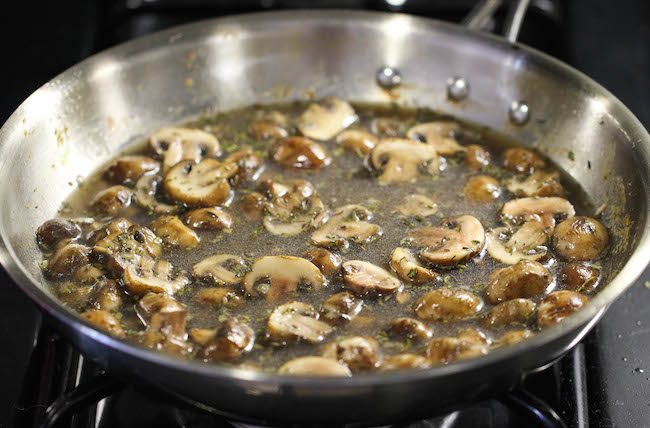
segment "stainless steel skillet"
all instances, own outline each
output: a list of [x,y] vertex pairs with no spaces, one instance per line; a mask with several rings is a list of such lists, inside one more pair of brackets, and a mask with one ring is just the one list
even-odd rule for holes
[[[136,378],[236,419],[270,423],[304,422],[385,424],[399,419],[425,416],[462,401],[479,399],[514,386],[523,375],[555,360],[580,340],[598,320],[608,306],[631,285],[650,260],[649,184],[650,138],[636,118],[610,93],[580,73],[540,53],[496,37],[474,33],[458,26],[401,15],[341,11],[258,14],[213,20],[169,30],[113,48],[87,60],[52,80],[26,100],[0,129],[0,261],[21,288],[52,317],[85,354],[119,376]],[[393,98],[375,84],[375,70],[383,64],[399,68],[405,81],[398,90],[400,103],[426,106],[500,130],[547,154],[584,186],[595,206],[608,203],[605,214],[614,242],[610,257],[617,273],[587,307],[565,322],[527,341],[480,358],[418,372],[361,376],[349,379],[288,378],[178,360],[107,336],[58,303],[47,290],[37,265],[41,255],[33,240],[36,227],[49,218],[72,190],[78,176],[85,176],[129,144],[166,124],[180,122],[210,110],[225,109],[257,102],[275,101],[291,87],[289,98],[301,98],[305,91],[313,91],[318,97],[333,94],[357,101],[389,101]],[[447,79],[461,75],[471,86],[467,98],[451,103],[447,97]],[[525,100],[531,115],[526,123],[517,125],[508,116],[511,102]]]

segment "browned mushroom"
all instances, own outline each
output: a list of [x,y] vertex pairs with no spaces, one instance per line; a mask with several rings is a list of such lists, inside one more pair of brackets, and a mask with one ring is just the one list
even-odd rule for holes
[[425,324],[418,320],[406,317],[401,317],[392,321],[387,331],[389,335],[395,337],[403,339],[409,339],[420,342],[428,341],[432,336],[432,332]]
[[434,282],[439,280],[440,275],[433,271],[419,264],[415,257],[409,249],[398,247],[392,253],[390,262],[390,266],[400,279],[409,283],[420,284]]
[[490,277],[490,282],[486,289],[485,294],[486,298],[490,303],[495,304],[509,300],[519,298],[527,298],[536,296],[544,293],[552,282],[552,276],[548,270],[542,265],[535,261],[523,260],[511,266],[495,270]]
[[129,265],[125,268],[122,279],[125,286],[129,293],[138,295],[142,295],[149,292],[173,294],[188,284],[188,280],[183,274],[174,275],[171,263],[165,260],[161,260],[155,261],[147,256],[143,256],[138,265]]
[[104,178],[111,183],[119,184],[123,184],[135,182],[141,177],[146,174],[155,174],[160,168],[158,162],[151,158],[146,156],[133,155],[121,157],[112,162],[107,168],[104,173]]
[[311,248],[304,253],[302,257],[311,262],[321,271],[324,276],[330,278],[338,275],[341,271],[342,260],[341,257],[323,248]]
[[189,228],[176,216],[162,216],[153,221],[149,226],[149,227],[157,236],[161,238],[164,244],[185,249],[196,247],[199,243],[199,237],[193,230]]
[[55,218],[47,221],[38,228],[36,234],[36,238],[40,248],[46,251],[50,251],[55,249],[59,243],[65,240],[74,240],[81,235],[81,230],[79,226],[67,220],[59,218]]
[[222,307],[233,308],[239,306],[243,303],[243,299],[232,289],[217,287],[211,288],[204,288],[198,291],[193,297],[195,301],[203,305],[217,308]]
[[95,309],[99,309],[111,312],[117,311],[121,308],[126,295],[119,287],[115,280],[103,280],[95,285],[89,296],[89,302]]
[[504,221],[512,223],[517,223],[523,221],[537,221],[541,223],[544,228],[550,231],[554,229],[556,219],[564,219],[573,217],[575,213],[573,205],[565,199],[558,197],[526,197],[512,200],[504,204],[501,213]]
[[279,141],[274,146],[271,153],[271,158],[277,163],[286,168],[307,169],[320,169],[330,164],[331,158],[322,146],[314,141],[303,137],[290,137]]
[[563,258],[570,261],[589,261],[597,258],[607,245],[609,239],[607,230],[601,223],[594,219],[588,217],[578,216],[565,220],[557,226],[553,234],[553,246],[557,253]]
[[588,297],[573,291],[564,290],[553,292],[546,296],[538,306],[537,322],[539,326],[543,328],[552,326],[560,322],[584,306],[588,301]]
[[415,354],[407,353],[405,354],[399,354],[385,357],[381,365],[380,369],[385,372],[398,371],[410,369],[425,369],[431,367],[431,363],[427,358]]
[[92,256],[106,267],[111,272],[121,275],[125,268],[130,265],[138,265],[143,257],[148,256],[153,258],[161,256],[162,250],[162,241],[148,228],[118,221],[111,224],[96,237],[105,236],[96,242],[92,250]]
[[429,344],[427,348],[427,357],[432,364],[447,364],[454,361],[465,359],[487,354],[489,350],[488,345],[486,341],[477,339],[478,335],[475,330],[469,334],[462,334],[457,337],[450,337],[446,336],[434,339]]
[[518,172],[533,172],[538,169],[543,169],[547,166],[545,161],[537,154],[529,150],[521,148],[512,148],[505,151],[503,157],[504,166],[508,169]]
[[358,155],[359,156],[364,156],[370,152],[374,148],[378,141],[377,137],[367,131],[355,129],[351,129],[342,132],[337,136],[336,141],[341,147]]
[[318,314],[312,306],[299,302],[291,302],[286,304],[279,306],[274,310],[269,318],[267,326],[267,332],[272,339],[283,342],[301,340],[313,343],[319,343],[334,330],[330,325],[317,319]]
[[220,153],[220,146],[218,140],[214,135],[198,129],[182,128],[162,128],[151,136],[149,140],[150,147],[159,155],[163,157],[163,171],[165,172],[180,162],[186,160],[196,164],[204,157],[217,157]]
[[342,340],[329,343],[323,349],[322,356],[336,360],[348,366],[352,372],[358,372],[372,370],[380,365],[379,345],[374,338],[368,337],[353,336]]
[[72,276],[79,268],[89,264],[89,260],[90,248],[79,244],[70,243],[59,247],[52,255],[48,261],[45,273],[49,278],[63,278]]
[[463,152],[465,148],[459,145],[453,136],[460,130],[460,126],[456,123],[452,122],[429,122],[414,126],[407,132],[407,136],[411,139],[416,141],[425,142],[433,146],[438,154],[445,156],[449,156],[459,152]]
[[233,163],[222,163],[213,159],[205,159],[197,165],[192,161],[181,161],[168,171],[163,182],[165,190],[173,199],[191,206],[212,206],[224,204],[230,198],[230,186],[227,180],[236,173],[238,169],[237,165]]
[[419,298],[416,302],[414,307],[414,311],[419,318],[424,320],[437,322],[459,320],[475,316],[481,309],[483,305],[482,300],[470,292],[460,289],[440,288],[427,293]]
[[92,309],[82,313],[81,316],[93,324],[113,335],[119,337],[124,337],[124,331],[119,321],[111,313],[104,310]]
[[233,163],[237,165],[237,172],[235,176],[237,182],[254,181],[258,178],[262,171],[263,167],[263,160],[250,149],[242,149],[244,150],[239,150],[232,153],[224,159],[224,164]]
[[527,329],[522,330],[512,330],[505,333],[498,339],[497,344],[501,346],[513,344],[525,339],[533,336],[533,333]]
[[542,170],[538,170],[526,178],[518,177],[513,177],[507,181],[506,186],[509,191],[517,196],[562,196],[565,192],[563,187],[560,183],[560,175],[558,171],[554,171],[550,172]]
[[379,140],[379,142],[370,153],[370,162],[372,167],[378,171],[382,171],[377,182],[381,185],[389,184],[399,182],[407,182],[414,181],[417,177],[418,168],[421,164],[425,170],[430,174],[434,174],[438,172],[439,166],[437,153],[434,147],[430,145],[406,139],[394,138]]
[[159,175],[145,175],[138,180],[135,187],[134,199],[139,206],[156,214],[171,214],[179,210],[179,206],[168,204],[158,201],[156,197],[160,184],[164,180]]
[[366,208],[360,205],[348,205],[323,213],[314,219],[315,222],[320,222],[321,226],[312,233],[311,238],[315,244],[323,247],[336,248],[348,247],[350,242],[363,244],[371,241],[380,236],[383,232],[379,226],[370,222],[373,217],[372,213]]
[[318,104],[311,104],[299,118],[297,122],[297,126],[301,133],[307,137],[322,141],[331,139],[358,119],[354,110],[347,102],[335,97],[329,97],[324,99]]
[[352,375],[348,367],[332,359],[323,357],[311,356],[306,357],[302,357],[291,360],[278,369],[278,374],[287,375],[316,376],[327,376],[348,377]]
[[302,258],[290,256],[266,256],[256,260],[253,264],[250,271],[244,277],[243,285],[247,295],[252,296],[266,296],[267,301],[276,301],[286,297],[293,291],[299,289],[320,289],[325,282],[323,275],[314,264]]
[[351,320],[362,310],[362,301],[349,292],[341,292],[331,296],[322,304],[320,312],[320,317],[322,320],[331,324],[335,324]]
[[371,263],[359,260],[351,260],[343,263],[343,279],[346,287],[359,296],[370,295],[380,295],[391,294],[399,291],[402,286],[401,282],[387,271]]
[[217,329],[213,338],[198,352],[198,357],[206,361],[234,361],[240,358],[244,354],[250,352],[254,345],[255,335],[252,329],[245,323],[237,319],[229,319],[221,324]]
[[133,194],[133,190],[121,185],[117,185],[108,188],[98,193],[93,200],[91,204],[93,210],[101,214],[109,216],[115,216],[124,208],[130,205]]
[[466,147],[466,151],[464,156],[466,165],[472,169],[477,170],[488,165],[490,162],[490,153],[482,146],[473,144]]
[[478,175],[469,179],[464,189],[464,193],[468,200],[477,203],[485,203],[492,202],[500,196],[501,190],[498,181],[492,177],[484,175]]
[[482,320],[482,324],[487,327],[499,327],[512,324],[526,324],[534,312],[536,307],[535,303],[530,300],[521,298],[516,298],[500,303],[490,310]]
[[600,270],[594,267],[584,264],[575,262],[566,265],[562,271],[563,282],[570,290],[582,293],[590,293],[594,291],[599,284],[600,276]]
[[260,139],[264,140],[271,139],[277,139],[284,138],[288,135],[286,130],[279,124],[271,120],[265,119],[259,119],[251,122],[249,126],[250,131],[254,137]]
[[515,231],[513,227],[506,227],[494,229],[488,233],[489,240],[487,249],[490,256],[503,263],[508,264],[514,264],[522,260],[540,260],[547,256],[547,243],[549,239],[549,234],[542,224],[536,221],[528,221]]
[[227,229],[232,226],[233,220],[231,216],[225,211],[217,207],[212,207],[208,208],[201,208],[190,211],[185,216],[185,223],[193,229],[205,229],[218,230]]

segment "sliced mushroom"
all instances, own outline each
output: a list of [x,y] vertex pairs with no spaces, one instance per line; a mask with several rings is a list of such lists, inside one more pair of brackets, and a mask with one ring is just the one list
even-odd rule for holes
[[198,279],[218,285],[223,285],[227,286],[237,284],[242,282],[244,275],[248,270],[247,264],[243,258],[235,255],[227,254],[221,254],[208,257],[193,266],[193,276]]
[[539,260],[543,258],[547,255],[547,249],[546,245],[549,239],[549,236],[546,229],[537,221],[527,221],[514,234],[512,228],[506,227],[498,228],[488,232],[488,245],[487,250],[490,256],[503,263],[512,265],[521,260]]
[[435,174],[439,168],[437,152],[433,146],[427,144],[400,138],[387,138],[379,141],[370,154],[370,162],[372,167],[377,170],[382,172],[378,180],[379,184],[382,185],[400,182],[410,182],[416,179],[419,165],[422,165],[429,174]]
[[115,229],[102,239],[96,242],[92,250],[92,256],[106,267],[111,272],[121,275],[126,267],[130,265],[138,265],[143,257],[157,257],[161,255],[162,251],[162,240],[155,235],[152,231],[145,227],[134,225],[130,225],[126,230],[122,229],[129,224],[116,223],[107,227],[106,231],[101,234],[102,235],[112,229]]
[[393,251],[390,262],[390,266],[400,279],[409,283],[420,284],[434,282],[439,280],[439,274],[426,268],[419,263],[409,249],[398,247]]
[[325,149],[319,144],[307,138],[301,137],[290,137],[279,141],[274,146],[271,153],[271,158],[277,163],[286,168],[306,169],[309,170],[323,168],[331,163],[331,158]]
[[119,321],[109,312],[103,310],[94,309],[82,312],[81,316],[93,324],[115,336],[120,337],[124,337],[124,331]]
[[343,279],[346,287],[359,296],[372,295],[380,295],[391,294],[399,291],[402,286],[401,282],[387,271],[371,263],[359,260],[351,260],[343,263]]
[[64,278],[72,276],[77,270],[84,266],[89,264],[89,256],[91,249],[87,246],[71,243],[59,247],[52,255],[48,261],[46,270],[45,271],[46,276],[50,278]]
[[352,129],[341,132],[336,139],[337,144],[338,144],[346,150],[350,151],[362,157],[369,153],[374,148],[378,141],[377,137],[367,131],[355,129]]
[[193,297],[194,300],[200,304],[217,308],[222,307],[233,308],[239,306],[243,303],[243,299],[232,289],[219,287],[215,287],[211,288],[204,288],[199,290]]
[[254,345],[255,335],[252,329],[245,323],[236,319],[230,319],[222,323],[217,329],[215,335],[198,354],[198,358],[207,361],[227,361],[231,362],[237,360],[243,355],[251,351]]
[[312,263],[302,258],[290,256],[266,256],[258,259],[253,263],[251,271],[245,275],[243,285],[247,295],[252,296],[265,295],[267,301],[276,301],[285,297],[290,293],[298,289],[319,289],[324,285],[325,281],[319,269]]
[[122,306],[125,294],[119,287],[115,280],[105,280],[96,284],[89,296],[89,303],[93,308],[113,312],[119,310]]
[[401,130],[401,123],[396,118],[390,117],[380,117],[372,120],[370,124],[370,129],[373,134],[382,137],[397,137],[404,133]]
[[370,337],[353,336],[327,344],[323,349],[322,356],[336,360],[348,366],[352,372],[358,372],[372,370],[380,365],[379,345],[375,339]]
[[323,216],[322,224],[311,236],[312,241],[317,245],[325,247],[347,247],[350,242],[359,243],[363,244],[369,242],[382,234],[381,228],[377,225],[369,222],[372,218],[372,213],[367,209],[360,205],[347,205],[326,213],[327,215]]
[[249,126],[250,131],[255,138],[264,140],[271,139],[278,139],[287,137],[287,131],[279,124],[271,120],[265,119],[259,119],[251,122]]
[[151,292],[140,299],[136,306],[136,313],[147,327],[149,332],[160,332],[167,336],[185,340],[186,336],[185,325],[188,312],[185,306],[169,295]]
[[334,330],[330,325],[317,319],[318,314],[312,306],[299,302],[291,302],[286,304],[279,306],[273,311],[268,321],[267,328],[267,332],[272,339],[283,342],[302,340],[312,343],[319,343]]
[[162,128],[151,136],[149,140],[150,147],[159,155],[163,157],[163,171],[167,171],[180,162],[186,160],[196,164],[204,157],[217,157],[220,153],[220,146],[217,138],[211,134],[198,129],[182,128]]
[[472,169],[477,170],[488,165],[490,162],[490,153],[482,146],[474,144],[467,146],[464,157],[466,165]]
[[93,290],[93,286],[87,285],[82,285],[69,281],[57,284],[55,291],[56,297],[67,306],[77,311],[81,311],[87,308],[88,304],[88,300]]
[[402,339],[410,339],[419,342],[425,342],[432,338],[432,332],[425,324],[418,320],[406,317],[401,317],[392,321],[387,331],[390,336]]
[[456,218],[442,227],[424,227],[412,230],[408,235],[412,244],[423,248],[419,253],[420,257],[429,262],[438,265],[450,265],[465,262],[480,252],[485,244],[485,232],[480,222],[473,216],[465,215]]
[[427,293],[419,298],[416,302],[414,307],[414,311],[419,318],[424,320],[438,322],[451,321],[465,319],[475,316],[481,309],[483,305],[480,298],[469,292],[461,289],[440,288]]
[[492,202],[500,196],[501,190],[498,181],[492,177],[485,175],[478,175],[469,179],[464,188],[464,193],[468,200],[477,203],[485,203]]
[[255,192],[251,192],[251,193],[243,195],[241,199],[242,209],[243,207],[244,214],[247,220],[252,221],[258,219],[262,216],[266,202],[266,198],[261,193]]
[[37,229],[36,236],[37,242],[40,248],[45,251],[50,251],[55,249],[59,243],[65,240],[71,241],[77,239],[81,234],[81,230],[79,226],[71,222],[71,221],[59,218],[55,218],[49,220],[44,223]]
[[601,223],[594,219],[582,216],[578,216],[566,220],[559,224],[553,233],[553,246],[556,252],[563,258],[570,261],[589,261],[597,258],[607,245],[609,239],[607,230]]
[[489,327],[499,327],[514,324],[526,324],[534,313],[536,305],[533,301],[521,298],[515,298],[517,299],[508,300],[500,303],[490,310],[482,320],[482,325]]
[[197,344],[203,346],[209,343],[216,335],[216,329],[196,328],[190,329],[188,334],[189,338],[192,342]]
[[487,343],[473,339],[471,335],[464,335],[456,337],[449,337],[445,336],[432,340],[427,347],[427,356],[432,364],[447,364],[454,361],[465,359],[487,354],[489,350]]
[[307,357],[302,357],[291,360],[283,365],[278,370],[278,374],[287,375],[314,376],[327,376],[348,377],[352,375],[348,367],[334,360],[328,358],[313,356],[309,356]]
[[509,300],[519,298],[530,298],[544,293],[552,282],[552,276],[548,270],[542,265],[536,261],[522,260],[509,267],[495,270],[490,277],[490,282],[486,289],[485,294],[486,298],[490,303],[495,304]]
[[405,216],[413,216],[423,218],[434,215],[438,210],[438,205],[433,200],[426,196],[417,194],[412,194],[404,197],[397,209],[398,212]]
[[127,231],[133,224],[131,221],[125,218],[118,218],[106,223],[100,225],[91,232],[88,237],[88,245],[93,246],[110,235],[116,236],[122,233]]
[[133,193],[131,189],[121,185],[117,185],[108,188],[98,193],[91,203],[91,207],[95,212],[109,216],[115,216],[123,209],[130,205]]
[[600,270],[588,265],[580,263],[569,263],[562,271],[562,276],[564,284],[571,290],[582,293],[590,293],[594,291],[599,284],[600,276]]
[[438,154],[448,156],[465,150],[465,148],[459,145],[453,135],[460,130],[460,126],[456,123],[452,122],[428,122],[412,127],[407,133],[407,137],[415,141],[424,142],[433,146]]
[[322,320],[331,324],[336,324],[345,321],[350,321],[362,310],[362,301],[349,292],[341,292],[331,296],[322,304],[320,312],[320,317]]
[[149,292],[173,294],[185,286],[188,282],[187,278],[181,274],[174,276],[171,263],[165,260],[160,260],[155,262],[147,256],[143,256],[138,266],[134,265],[127,266],[123,274],[123,282],[129,293],[137,295],[143,295]]
[[135,182],[141,177],[146,174],[155,174],[161,168],[157,161],[149,157],[145,156],[131,155],[133,156],[124,156],[117,159],[110,164],[104,173],[104,178],[110,182],[116,184],[122,184]]
[[156,196],[159,186],[163,179],[157,175],[145,175],[138,180],[135,187],[135,193],[134,195],[136,203],[145,209],[151,211],[156,214],[171,214],[177,212],[179,207],[175,205],[171,205],[160,202],[156,199]]
[[98,267],[91,265],[85,265],[75,271],[73,277],[74,281],[86,285],[93,285],[105,278],[106,272]]
[[233,222],[232,217],[225,211],[216,207],[209,208],[201,208],[190,211],[185,216],[185,223],[193,229],[204,229],[219,230],[231,228]]
[[313,248],[305,252],[302,257],[311,262],[321,271],[324,276],[330,278],[338,275],[341,271],[342,260],[341,257],[323,248]]
[[148,227],[167,245],[184,249],[196,247],[199,243],[199,237],[193,230],[189,228],[176,216],[162,216],[153,221]]
[[383,361],[380,367],[381,371],[387,372],[396,371],[416,369],[425,369],[430,367],[431,365],[430,361],[424,357],[419,355],[408,353],[403,354],[399,354],[387,357]]
[[515,330],[509,331],[505,333],[497,340],[497,344],[501,346],[506,345],[510,345],[521,341],[534,335],[531,331],[527,329],[521,330]]
[[564,290],[553,292],[546,296],[538,306],[537,322],[539,326],[543,328],[552,326],[560,322],[588,303],[588,298],[581,294],[573,291]]
[[267,214],[264,218],[263,223],[266,229],[272,234],[277,235],[294,236],[301,233],[312,225],[312,221],[318,214],[322,212],[325,208],[320,198],[313,196],[304,197],[301,193],[294,191],[283,195],[268,202],[264,206]]
[[514,176],[506,182],[506,188],[512,193],[517,196],[525,196],[529,197],[538,196],[559,196],[565,193],[564,189],[560,182],[560,175],[558,171],[551,171],[539,170],[525,178]]
[[258,178],[262,171],[263,167],[263,160],[250,149],[242,149],[244,150],[239,150],[232,153],[224,159],[224,163],[232,163],[236,164],[238,168],[235,177],[237,182],[254,181]]
[[193,161],[181,161],[168,171],[163,183],[165,190],[173,199],[191,206],[211,206],[220,205],[226,202],[230,196],[230,186],[227,180],[238,171],[237,164],[229,163],[222,163],[213,159],[205,159],[196,165]]
[[297,122],[297,126],[301,133],[307,137],[322,141],[331,139],[357,120],[357,116],[353,108],[347,102],[335,97],[329,97],[324,99],[318,104],[311,104],[299,118]]
[[526,172],[531,173],[537,170],[546,168],[546,162],[537,154],[529,150],[521,148],[512,148],[505,151],[503,157],[505,168],[518,172]]
[[546,229],[553,230],[557,218],[565,219],[573,217],[575,213],[573,205],[565,199],[558,197],[526,197],[512,200],[504,204],[501,212],[504,221],[509,222],[529,221],[532,220],[540,222]]

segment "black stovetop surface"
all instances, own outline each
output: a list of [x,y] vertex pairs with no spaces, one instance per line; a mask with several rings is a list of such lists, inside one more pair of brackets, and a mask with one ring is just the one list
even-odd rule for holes
[[[110,1],[71,0],[64,2],[23,2],[11,13],[5,8],[0,26],[2,46],[0,108],[0,124],[4,122],[24,98],[58,73],[96,51],[136,36],[172,25],[213,16],[258,10],[261,6],[289,7],[303,5],[305,1],[251,0],[208,2],[197,0],[140,0]],[[560,2],[536,1],[537,6],[559,4],[559,16],[533,15],[525,21],[521,41],[548,52],[591,76],[624,102],[646,127],[650,129],[650,3],[645,0],[593,0]],[[650,427],[650,268],[611,308],[583,342],[580,351],[569,355],[562,365],[561,378],[575,366],[571,360],[585,358],[582,371],[563,384],[563,388],[584,389],[586,399],[563,408],[572,410],[563,416],[570,426],[611,427]],[[3,386],[0,390],[0,428],[15,426],[25,412],[35,411],[21,398],[27,381],[34,382],[35,367],[29,363],[39,331],[41,317],[37,310],[4,273],[0,271],[0,336],[4,344],[0,359]],[[401,11],[450,20],[458,20],[472,1],[408,0]],[[327,5],[384,10],[391,9],[383,1],[351,0],[331,2],[313,1],[309,5]],[[546,391],[560,402],[566,394]],[[102,426],[120,426],[116,423]]]

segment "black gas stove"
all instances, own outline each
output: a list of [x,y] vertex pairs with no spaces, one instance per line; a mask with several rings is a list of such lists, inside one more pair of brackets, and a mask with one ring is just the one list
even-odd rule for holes
[[[515,391],[481,403],[465,403],[453,412],[422,421],[405,420],[399,427],[438,427],[650,427],[650,297],[650,269],[635,285],[611,307],[601,322],[572,352],[554,365],[527,377]],[[86,360],[57,331],[1,270],[0,307],[0,334],[5,345],[0,356],[3,386],[0,390],[0,427],[189,427],[242,427],[196,407],[170,398],[124,379],[114,378]],[[113,45],[167,27],[210,17],[273,9],[330,7],[396,11],[457,22],[473,7],[475,0],[221,0],[121,0],[109,1],[71,0],[64,2],[22,2],[19,13],[4,11],[3,61],[0,71],[4,85],[0,102],[0,124],[5,120],[24,98],[56,74],[93,53]],[[583,1],[533,0],[519,39],[570,64],[594,78],[621,99],[650,129],[650,3],[645,0],[599,0]],[[503,17],[497,16],[491,27],[498,31]]]

